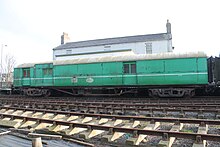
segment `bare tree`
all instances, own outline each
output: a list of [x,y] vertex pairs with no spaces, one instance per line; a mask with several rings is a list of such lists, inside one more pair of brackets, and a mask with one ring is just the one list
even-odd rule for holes
[[14,67],[16,63],[15,57],[14,59],[14,56],[7,54],[9,55],[6,55],[4,64],[3,65],[2,69],[2,73],[4,73],[4,79],[5,77],[4,81],[7,82],[12,82],[13,78],[12,80]]

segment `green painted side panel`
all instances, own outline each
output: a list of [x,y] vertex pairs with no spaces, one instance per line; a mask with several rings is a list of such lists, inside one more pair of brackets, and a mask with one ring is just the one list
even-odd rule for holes
[[197,69],[197,59],[195,58],[190,58],[186,59],[175,59],[165,60],[165,72],[164,81],[161,81],[161,84],[167,83],[168,84],[178,84],[176,85],[183,84],[197,84],[197,73],[196,75]]
[[164,64],[165,60],[150,60],[146,61],[137,61],[137,72],[138,78],[137,76],[138,85],[152,85],[161,84],[161,81],[164,81],[164,71],[165,73]]
[[14,71],[14,83],[13,83],[15,87],[19,87],[22,86],[22,82],[21,78],[22,76],[22,72],[21,68],[15,68]]
[[54,86],[77,86],[77,83],[73,83],[72,80],[73,77],[77,75],[77,65],[64,65],[60,66],[54,66]]
[[32,81],[32,86],[51,86],[55,85],[53,83],[53,72],[50,73],[52,74],[45,74],[45,71],[43,70],[50,69],[53,71],[53,65],[52,63],[50,64],[36,64],[35,66],[35,70],[32,77],[33,77],[31,81]]
[[122,85],[122,63],[97,63],[95,64],[88,64],[70,65],[58,66],[54,66],[54,85],[57,86],[91,86],[110,85]]
[[197,59],[195,58],[189,58],[185,59],[170,59],[165,60],[165,73],[181,73],[192,72],[196,72],[197,70]]
[[103,63],[103,85],[107,86],[110,85],[110,86],[113,85],[123,85],[122,80],[123,69],[123,65],[122,62],[116,62],[112,63]]
[[[136,74],[123,74],[123,62],[94,63],[88,64],[59,65],[45,64],[39,64],[35,65],[35,68],[31,68],[30,73],[31,80],[28,78],[22,78],[22,69],[15,68],[15,79],[23,79],[21,80],[15,80],[15,86],[29,86],[27,85],[36,86],[107,86],[140,85],[173,85],[196,84],[208,84],[207,71],[207,58],[184,58],[182,59],[168,59],[154,60],[136,61]],[[49,74],[45,75],[44,69],[48,68],[53,68],[53,71]]]
[[42,67],[38,65],[36,65],[35,68],[35,72],[32,80],[33,82],[33,86],[41,86],[43,83],[43,79],[42,75],[43,75]]
[[[53,64],[46,64],[42,65],[43,67],[42,66],[43,69],[44,70],[47,70],[46,74],[45,71],[44,71],[43,72],[43,84],[41,85],[48,86],[53,86],[54,85],[53,74]],[[52,71],[48,72],[48,70],[49,69]]]
[[30,80],[31,82],[30,78],[23,78],[22,81],[22,86],[30,86],[31,85]]
[[81,75],[77,75],[78,81],[77,85],[92,86],[97,86],[102,85],[103,82],[102,81],[103,78],[101,78],[99,77],[103,75],[102,72],[102,63],[95,63],[91,64],[79,64],[78,67],[78,73],[82,73]]
[[[207,65],[207,59],[205,58],[199,58],[197,59],[198,67],[198,72],[205,73],[207,73],[207,66],[204,65]],[[205,74],[199,74],[197,78],[197,83],[200,84],[208,83],[208,74],[203,75]]]
[[22,82],[21,80],[22,86],[31,86],[32,81],[31,83],[31,77],[33,77],[34,69],[32,68],[30,68],[30,77],[23,77],[23,72],[21,68]]
[[128,75],[130,74],[126,74],[122,76],[123,85],[137,85],[137,75],[136,74],[132,74]]
[[137,62],[138,72],[138,84],[141,85],[166,85],[166,84],[170,85],[191,84],[206,84],[208,83],[207,72],[207,63],[206,58],[198,58],[200,59],[194,58],[189,58],[185,59],[175,59],[157,60],[139,61]]

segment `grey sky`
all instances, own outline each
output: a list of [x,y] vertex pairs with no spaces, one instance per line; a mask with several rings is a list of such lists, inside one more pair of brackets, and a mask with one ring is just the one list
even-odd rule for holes
[[4,55],[8,53],[15,56],[18,65],[24,62],[39,62],[52,60],[52,48],[59,45],[62,32],[66,32],[69,34],[71,41],[76,41],[114,37],[130,36],[135,35],[161,33],[166,32],[166,20],[169,19],[172,25],[173,43],[176,52],[203,51],[209,55],[218,55],[220,51],[219,39],[220,29],[220,23],[219,18],[220,12],[218,0],[183,0],[181,1],[173,0],[101,0],[46,0],[0,0],[0,44],[7,44],[3,51]]

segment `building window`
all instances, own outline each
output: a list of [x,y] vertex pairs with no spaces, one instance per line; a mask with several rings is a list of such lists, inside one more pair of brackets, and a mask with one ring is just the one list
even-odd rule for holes
[[105,45],[104,48],[111,48],[111,46],[109,45]]
[[72,54],[72,50],[66,50],[66,54]]
[[23,69],[23,77],[25,78],[29,78],[30,76],[30,69]]
[[145,43],[146,50],[146,54],[152,54],[152,43]]
[[129,62],[131,63],[127,62],[123,64],[123,66],[124,72],[123,70],[124,74],[136,74],[136,63],[134,62]]

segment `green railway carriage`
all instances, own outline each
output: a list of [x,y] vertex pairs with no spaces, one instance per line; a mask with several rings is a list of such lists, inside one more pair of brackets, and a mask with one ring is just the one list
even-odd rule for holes
[[30,95],[49,95],[51,90],[67,93],[73,95],[103,94],[104,93],[120,95],[120,94],[133,92],[137,93],[140,89],[151,95],[164,97],[167,96],[180,96],[189,95],[193,96],[196,88],[201,88],[208,84],[207,60],[206,55],[202,53],[180,54],[170,54],[146,55],[132,55],[104,58],[105,57],[97,58],[83,59],[60,61],[55,61],[46,63],[34,64],[24,64],[15,68],[14,77],[14,86],[18,88],[22,88],[23,93]]

